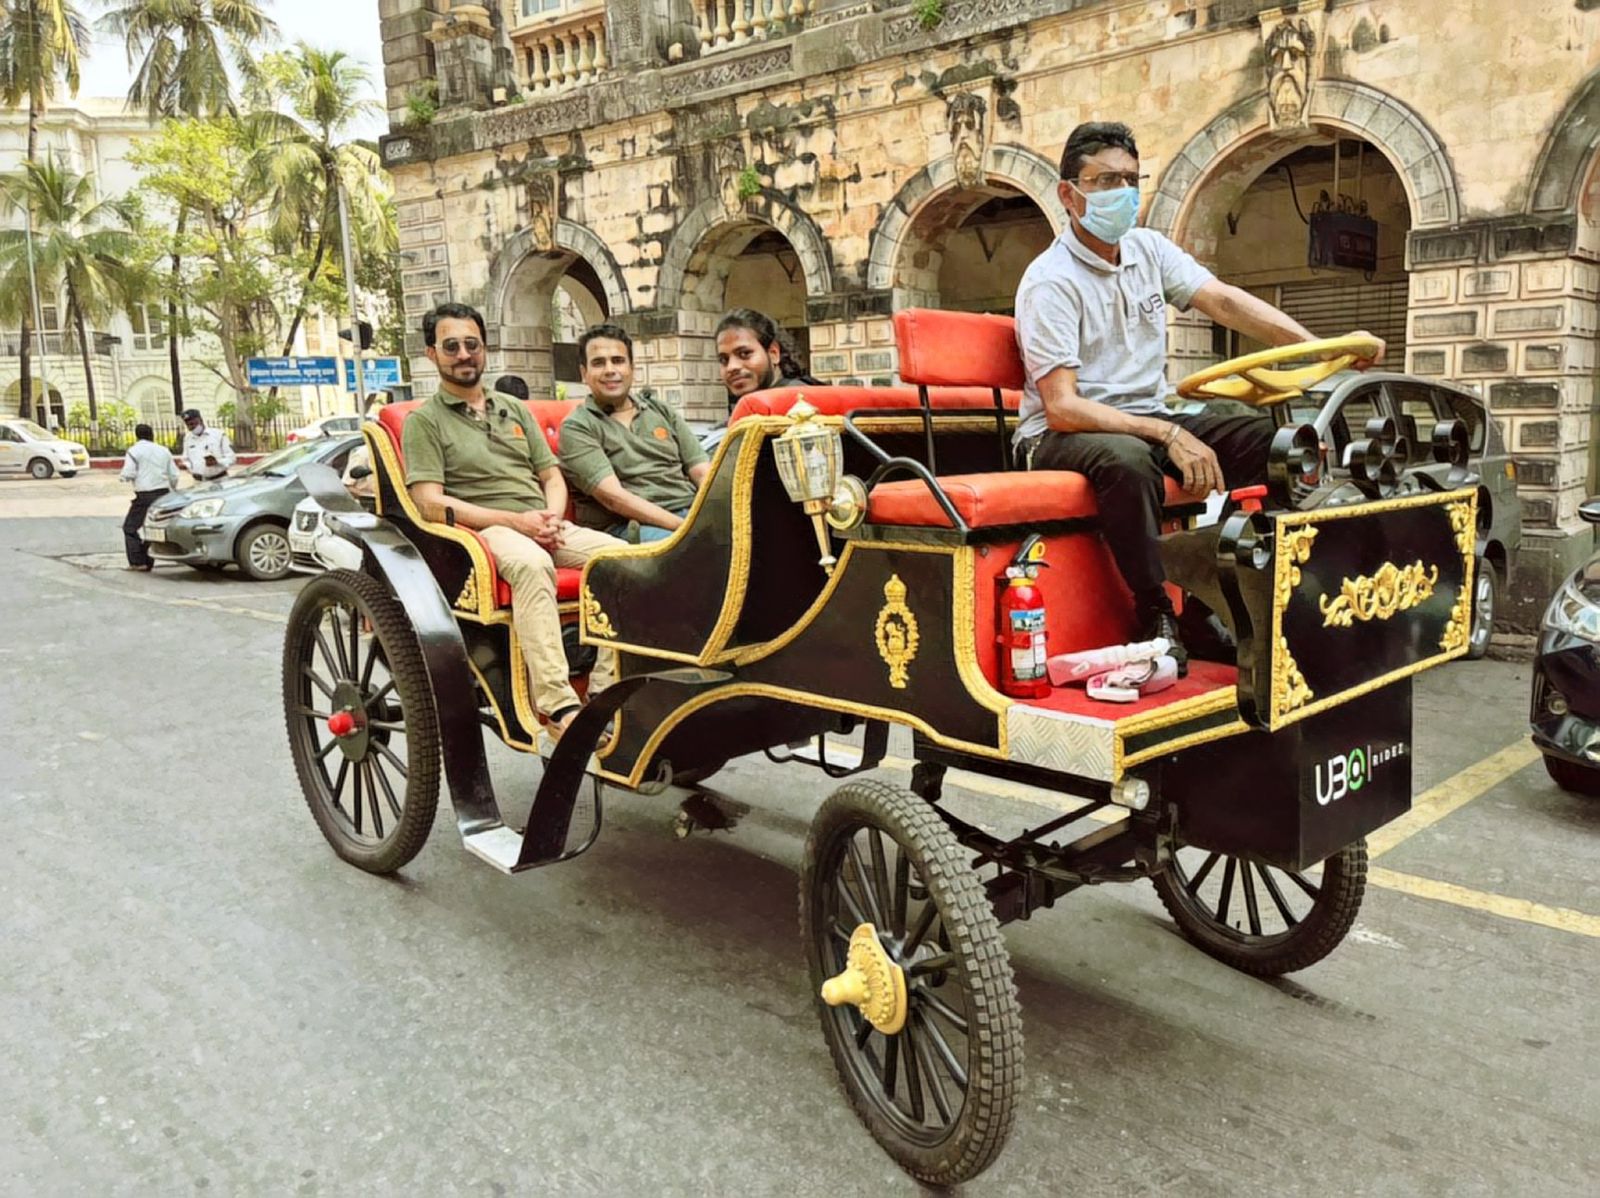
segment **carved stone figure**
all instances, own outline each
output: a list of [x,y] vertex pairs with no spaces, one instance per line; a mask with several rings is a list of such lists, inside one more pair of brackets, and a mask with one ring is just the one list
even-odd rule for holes
[[982,94],[975,92],[958,92],[947,100],[947,119],[957,182],[964,188],[980,187],[984,179],[984,166],[987,102]]
[[1295,14],[1284,15],[1274,23],[1269,19],[1278,13],[1263,13],[1262,32],[1271,128],[1278,129],[1305,127],[1309,120],[1309,105],[1318,37],[1309,20]]
[[737,139],[728,138],[714,143],[712,147],[712,169],[722,206],[729,216],[735,215],[744,209],[745,202],[741,195],[741,174],[744,164],[743,147]]
[[527,183],[528,227],[530,234],[530,252],[544,252],[556,249],[555,232],[558,217],[557,202],[557,181],[554,173],[542,172],[532,176]]

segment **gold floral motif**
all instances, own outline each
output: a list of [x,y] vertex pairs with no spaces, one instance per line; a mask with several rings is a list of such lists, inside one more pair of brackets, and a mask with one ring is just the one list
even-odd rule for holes
[[479,605],[479,599],[477,583],[477,573],[475,569],[469,571],[466,581],[455,601],[454,605],[457,609],[476,612]]
[[1475,500],[1464,500],[1448,504],[1447,510],[1458,548],[1464,557],[1469,559],[1474,556],[1476,539]]
[[1449,504],[1446,508],[1464,566],[1462,588],[1440,641],[1440,651],[1449,655],[1466,652],[1471,636],[1473,595],[1475,586],[1476,510],[1476,495],[1467,499]]
[[916,657],[920,640],[917,620],[906,604],[907,588],[897,574],[892,574],[884,587],[886,603],[877,616],[874,633],[874,640],[880,656],[889,667],[889,681],[892,688],[905,689],[908,683],[907,668]]
[[1302,574],[1300,567],[1309,560],[1312,544],[1318,534],[1318,529],[1312,526],[1301,526],[1283,531],[1279,535],[1279,563],[1276,579],[1276,601],[1280,610],[1286,606],[1294,589],[1301,582]]
[[1407,566],[1399,568],[1391,562],[1384,563],[1374,575],[1343,579],[1339,595],[1332,598],[1325,594],[1320,597],[1319,606],[1324,616],[1324,627],[1351,627],[1354,620],[1367,621],[1384,620],[1418,605],[1432,596],[1439,577],[1439,567],[1425,567],[1420,559]]
[[581,591],[580,607],[585,627],[593,636],[610,639],[617,637],[617,632],[586,582]]
[[1276,646],[1273,693],[1274,714],[1283,715],[1309,702],[1314,696],[1292,655],[1286,637],[1279,635]]

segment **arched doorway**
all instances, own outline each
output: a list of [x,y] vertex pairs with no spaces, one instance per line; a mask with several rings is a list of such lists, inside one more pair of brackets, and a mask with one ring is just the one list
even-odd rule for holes
[[[1262,297],[1320,336],[1338,336],[1356,329],[1370,330],[1388,342],[1388,362],[1404,364],[1409,291],[1404,251],[1413,220],[1405,182],[1384,153],[1368,141],[1332,130],[1314,130],[1293,144],[1251,143],[1220,163],[1205,194],[1197,194],[1180,237],[1226,280]],[[1212,335],[1214,355],[1227,358],[1263,347],[1220,327]],[[1366,256],[1368,234],[1373,240],[1371,257]]]
[[783,234],[767,226],[755,226],[749,239],[726,263],[727,270],[722,297],[708,309],[720,312],[737,307],[748,307],[765,313],[783,329],[805,360],[809,357],[809,331],[806,320],[806,293],[804,276],[796,250]]
[[928,307],[1013,315],[1017,285],[1029,264],[1048,246],[1056,234],[1049,220],[1033,198],[1008,185],[995,183],[980,187],[954,189],[934,197],[917,210],[899,244],[892,276],[893,308]]
[[4,411],[33,421],[41,426],[64,429],[66,424],[66,404],[61,392],[51,384],[47,390],[36,374],[32,380],[32,394],[35,402],[28,404],[23,401],[21,378],[14,380],[5,391]]
[[491,382],[501,374],[516,374],[527,382],[532,398],[555,397],[559,386],[569,396],[582,392],[578,367],[577,339],[587,326],[606,320],[611,314],[607,293],[593,264],[571,250],[529,254],[512,269],[498,307],[498,329],[492,327],[490,341],[498,347],[489,357],[488,376]]

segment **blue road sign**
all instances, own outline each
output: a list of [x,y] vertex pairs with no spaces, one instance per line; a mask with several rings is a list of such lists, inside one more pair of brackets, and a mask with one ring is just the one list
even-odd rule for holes
[[335,385],[339,383],[338,359],[330,356],[318,357],[250,358],[246,360],[248,382],[252,387]]
[[[363,358],[364,380],[368,391],[389,389],[402,385],[401,360],[397,357]],[[345,390],[354,392],[356,388],[354,362],[347,359],[344,363]]]

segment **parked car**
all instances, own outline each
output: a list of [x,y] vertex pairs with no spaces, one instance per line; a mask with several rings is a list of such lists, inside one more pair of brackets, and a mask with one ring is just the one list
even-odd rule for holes
[[361,416],[352,414],[320,417],[297,429],[290,431],[285,438],[286,444],[294,444],[299,442],[321,438],[342,436],[360,431]]
[[288,533],[291,553],[291,568],[299,573],[314,574],[330,569],[360,570],[362,563],[360,547],[334,533],[326,524],[326,513],[316,499],[309,496],[296,505]]
[[1314,424],[1326,453],[1325,481],[1319,492],[1323,503],[1350,502],[1361,497],[1353,484],[1340,482],[1350,478],[1349,459],[1352,445],[1364,437],[1367,423],[1374,418],[1391,417],[1411,444],[1410,464],[1401,472],[1401,493],[1414,493],[1424,488],[1423,474],[1442,478],[1449,468],[1432,460],[1430,445],[1434,426],[1443,419],[1462,421],[1468,431],[1472,465],[1479,476],[1490,508],[1487,532],[1480,535],[1479,557],[1474,582],[1474,616],[1467,657],[1482,658],[1489,648],[1499,599],[1514,567],[1521,539],[1521,502],[1516,489],[1516,467],[1506,449],[1498,426],[1488,415],[1482,400],[1471,392],[1449,384],[1392,372],[1342,372],[1311,388],[1302,399],[1291,401],[1293,418]]
[[200,568],[218,568],[235,563],[251,577],[265,580],[285,577],[291,569],[291,551],[287,532],[294,509],[307,494],[296,473],[300,466],[319,461],[338,471],[361,440],[358,436],[313,439],[284,448],[220,482],[203,484],[160,499],[150,509],[141,533],[157,560],[180,562]]
[[89,466],[89,457],[86,447],[79,443],[61,438],[54,433],[27,419],[9,419],[0,422],[0,472],[26,472],[37,480],[49,479],[55,472],[68,479]]
[[[1541,752],[1548,775],[1564,790],[1600,798],[1600,551],[1596,553],[1558,588],[1544,614],[1533,669],[1530,718],[1533,742]],[[1600,524],[1600,498],[1592,498],[1580,506],[1579,513],[1590,524]]]

